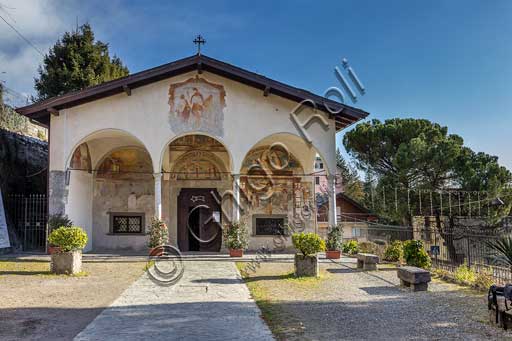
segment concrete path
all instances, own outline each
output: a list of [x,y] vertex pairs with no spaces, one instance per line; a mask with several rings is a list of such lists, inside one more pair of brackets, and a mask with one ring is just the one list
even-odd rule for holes
[[195,260],[189,259],[184,262],[184,275],[178,283],[170,287],[160,286],[156,284],[145,274],[130,287],[108,308],[99,315],[81,332],[76,336],[75,340],[104,340],[108,339],[135,340],[147,339],[160,340],[273,340],[272,334],[260,316],[261,312],[252,299],[246,286],[241,279],[233,262],[210,260]]

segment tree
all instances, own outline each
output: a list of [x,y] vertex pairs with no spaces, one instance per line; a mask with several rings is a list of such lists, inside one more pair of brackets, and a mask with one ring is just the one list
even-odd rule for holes
[[28,119],[25,117],[17,113],[9,106],[4,103],[3,95],[4,89],[2,83],[0,83],[0,128],[3,129],[19,133],[23,132],[26,130],[28,123]]
[[95,41],[94,34],[89,24],[84,24],[77,31],[71,32],[66,32],[62,38],[52,47],[47,55],[45,55],[43,65],[39,67],[39,78],[35,78],[35,86],[38,96],[38,100],[41,100],[60,95],[73,91],[83,89],[87,87],[125,76],[129,74],[128,68],[122,64],[121,60],[117,57],[110,58],[108,44],[99,41]]
[[[477,153],[463,145],[463,140],[459,135],[448,134],[448,128],[424,119],[402,119],[396,118],[384,121],[374,120],[360,124],[344,136],[343,144],[350,155],[354,157],[359,168],[375,177],[374,189],[384,197],[391,198],[396,197],[396,193],[389,192],[391,188],[415,189],[433,191],[447,189],[454,189],[466,191],[486,191],[497,197],[510,191],[509,184],[512,179],[511,173],[504,167],[499,165],[497,157],[482,153]],[[394,218],[403,221],[407,211],[400,207],[401,202],[394,204]],[[504,214],[509,212],[511,200],[507,199],[508,204],[500,211]],[[381,211],[390,211],[384,202],[381,206]]]
[[341,154],[340,150],[337,148],[336,155],[336,161],[337,167],[343,188],[344,193],[348,196],[357,201],[361,202],[364,198],[363,184],[360,179],[357,171],[351,164],[347,163]]

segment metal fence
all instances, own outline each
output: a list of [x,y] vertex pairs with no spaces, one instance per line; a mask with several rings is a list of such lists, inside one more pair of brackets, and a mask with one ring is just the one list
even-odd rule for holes
[[23,195],[19,194],[9,194],[4,197],[7,221],[15,235],[14,243],[18,244],[23,251],[44,251],[46,247],[47,231],[47,199],[46,195],[40,194]]
[[440,228],[429,219],[423,219],[426,223],[421,226],[407,227],[383,225],[370,223],[365,226],[360,224],[356,227],[351,227],[350,223],[346,222],[342,223],[344,227],[344,232],[355,228],[360,230],[358,235],[347,238],[361,241],[368,241],[388,244],[395,240],[404,241],[414,239],[422,241],[425,249],[431,258],[433,267],[453,272],[459,267],[464,264],[478,272],[485,272],[493,276],[497,283],[512,283],[512,272],[510,268],[500,264],[496,264],[495,259],[496,251],[489,245],[504,236],[512,236],[512,228],[510,218],[505,219],[500,225],[493,228],[486,227],[475,228],[474,218],[466,226],[461,220],[459,216],[454,224],[450,225],[441,223]]

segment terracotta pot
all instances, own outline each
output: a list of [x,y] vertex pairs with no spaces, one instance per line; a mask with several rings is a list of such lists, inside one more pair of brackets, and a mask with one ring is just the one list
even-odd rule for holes
[[60,253],[61,250],[60,247],[56,246],[48,246],[48,254]]
[[163,255],[164,253],[164,248],[160,247],[156,247],[154,248],[149,248],[149,256],[153,256],[158,257]]
[[340,259],[341,253],[341,251],[339,250],[327,250],[326,253],[326,258],[329,259]]
[[241,249],[229,249],[230,258],[231,257],[242,257],[243,255],[243,250]]

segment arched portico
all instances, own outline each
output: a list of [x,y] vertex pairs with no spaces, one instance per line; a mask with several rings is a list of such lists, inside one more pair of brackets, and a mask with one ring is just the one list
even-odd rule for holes
[[93,249],[97,251],[116,249],[132,249],[141,250],[146,247],[146,231],[147,224],[155,214],[155,196],[153,174],[153,162],[144,144],[136,137],[124,131],[116,129],[106,129],[91,134],[82,139],[72,150],[67,158],[66,178],[67,198],[64,211],[76,225],[84,227],[89,236],[89,241],[85,251]]

